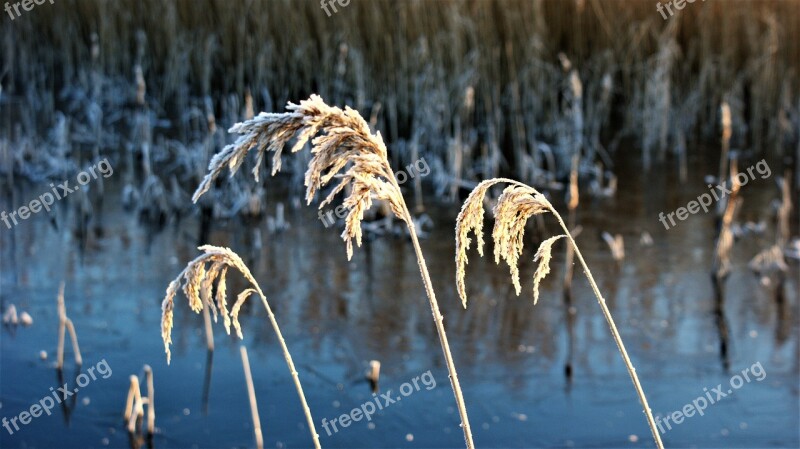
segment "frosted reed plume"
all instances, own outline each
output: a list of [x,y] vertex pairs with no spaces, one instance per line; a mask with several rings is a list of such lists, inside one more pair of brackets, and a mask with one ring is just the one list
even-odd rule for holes
[[[300,151],[311,139],[313,156],[305,176],[306,198],[309,205],[318,191],[336,177],[339,183],[320,204],[320,209],[332,202],[335,196],[350,185],[350,193],[343,203],[349,210],[342,236],[346,242],[348,259],[352,257],[352,239],[360,247],[362,239],[361,223],[365,211],[371,207],[373,198],[386,201],[395,215],[409,225],[411,221],[401,193],[387,158],[387,150],[380,134],[372,135],[366,122],[358,112],[348,107],[344,109],[328,106],[318,95],[312,95],[310,99],[302,101],[298,104],[288,103],[288,113],[261,113],[254,118],[234,125],[228,132],[242,134],[235,142],[227,146],[210,161],[208,173],[192,197],[195,202],[207,191],[227,166],[231,177],[236,173],[250,150],[257,149],[257,158],[253,174],[258,182],[261,163],[267,151],[274,152],[272,160],[272,176],[281,169],[281,157],[284,146],[293,138],[297,138],[290,152]],[[325,134],[317,136],[322,130]]]
[[460,416],[466,444],[471,449],[473,445],[471,431],[464,401],[439,308],[421,249],[412,216],[404,200],[398,183],[387,157],[387,150],[380,133],[372,134],[367,123],[358,112],[348,107],[344,109],[329,106],[316,94],[298,104],[289,103],[286,113],[261,113],[254,118],[235,125],[228,131],[242,135],[232,144],[227,146],[210,161],[208,173],[192,197],[195,202],[210,188],[227,166],[232,177],[240,167],[249,151],[256,149],[257,157],[253,175],[258,181],[260,165],[267,151],[273,152],[272,175],[280,171],[282,149],[294,137],[291,153],[299,151],[311,140],[313,157],[305,174],[306,200],[310,204],[317,192],[336,178],[338,183],[320,204],[320,209],[332,202],[335,196],[349,186],[348,195],[343,202],[349,211],[342,236],[346,244],[348,260],[353,256],[353,238],[360,247],[362,238],[361,225],[365,211],[371,207],[373,198],[386,201],[395,216],[406,223],[415,251],[449,373]]
[[550,271],[550,262],[552,255],[552,246],[560,239],[566,237],[572,246],[596,297],[626,366],[646,415],[654,439],[658,448],[663,448],[662,442],[646,398],[610,312],[579,249],[562,218],[545,196],[533,188],[517,181],[504,178],[494,178],[480,183],[471,193],[463,205],[456,224],[456,258],[457,268],[456,279],[457,289],[465,309],[467,305],[465,282],[466,266],[468,262],[467,253],[471,244],[470,233],[474,232],[477,239],[479,253],[483,257],[483,223],[484,215],[483,202],[488,189],[497,184],[504,183],[510,184],[499,197],[493,211],[495,218],[495,223],[493,233],[495,262],[499,264],[501,258],[507,262],[510,268],[512,280],[518,296],[521,290],[519,276],[518,261],[523,249],[525,224],[531,216],[549,212],[555,216],[564,232],[542,242],[534,257],[534,261],[540,262],[534,274],[533,283],[534,305],[538,299],[540,283]]
[[[222,316],[225,329],[229,335],[232,324],[240,339],[243,338],[239,317],[240,310],[246,300],[254,294],[258,295],[267,312],[271,324],[277,336],[287,364],[294,381],[316,449],[320,447],[318,436],[296,369],[277,322],[264,294],[248,268],[239,256],[228,248],[206,245],[199,247],[204,253],[189,263],[185,269],[169,284],[162,305],[162,315],[161,328],[168,364],[171,357],[169,346],[172,342],[171,335],[173,323],[174,299],[178,291],[182,289],[189,302],[189,306],[196,313],[200,313],[205,306],[210,309],[216,323],[218,315]],[[239,272],[252,285],[238,294],[232,308],[228,312],[227,301],[226,275],[229,267]],[[216,295],[212,297],[211,290],[216,280]]]

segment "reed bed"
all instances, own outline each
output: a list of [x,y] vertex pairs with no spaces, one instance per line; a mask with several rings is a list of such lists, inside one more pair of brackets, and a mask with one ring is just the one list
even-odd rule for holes
[[[686,142],[716,139],[719,103],[728,102],[734,131],[730,144],[773,159],[793,153],[800,139],[794,124],[800,112],[800,20],[796,0],[693,4],[665,22],[647,1],[446,0],[434,2],[379,0],[356,0],[329,19],[315,0],[230,3],[220,0],[158,2],[83,0],[70,7],[52,5],[8,24],[2,31],[4,70],[0,71],[4,103],[23,112],[3,123],[14,158],[0,170],[49,177],[92,154],[113,153],[134,176],[131,183],[148,215],[162,221],[184,211],[183,194],[197,182],[198,164],[225,144],[216,124],[227,127],[242,120],[255,109],[273,111],[288,100],[317,92],[335,105],[352,104],[357,110],[372,111],[370,124],[387,136],[394,166],[410,163],[414,148],[435,167],[436,192],[452,199],[484,179],[507,174],[539,187],[567,176],[578,141],[582,176],[591,177],[596,162],[613,171],[610,155],[641,156],[643,165],[670,163],[674,155],[683,175],[689,155]],[[209,214],[237,214],[252,194],[244,183],[230,183]],[[51,140],[65,142],[44,153],[33,152],[42,128],[56,130]],[[296,176],[302,175],[304,160],[288,168]]]

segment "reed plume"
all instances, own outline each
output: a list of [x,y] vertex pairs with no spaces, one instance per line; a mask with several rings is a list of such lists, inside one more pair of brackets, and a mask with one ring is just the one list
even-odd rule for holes
[[280,171],[282,149],[294,137],[293,153],[299,151],[310,141],[313,155],[305,175],[306,200],[310,204],[316,193],[336,178],[338,183],[320,204],[319,209],[331,203],[337,194],[349,187],[348,193],[342,204],[349,210],[342,237],[346,244],[348,261],[352,257],[354,238],[357,245],[361,245],[361,225],[365,211],[371,207],[373,198],[385,201],[395,216],[407,224],[415,251],[449,373],[460,416],[467,448],[473,448],[472,436],[465,405],[438,304],[420,246],[414,222],[388,160],[387,150],[380,132],[372,134],[368,124],[357,111],[345,106],[344,110],[326,104],[320,96],[314,95],[297,104],[289,102],[286,113],[261,113],[252,119],[234,125],[229,131],[242,135],[232,144],[227,146],[210,161],[208,173],[194,194],[193,200],[197,201],[212,185],[227,166],[232,177],[242,164],[248,152],[255,149],[257,154],[253,175],[258,181],[260,165],[267,151],[273,152],[272,175]]
[[[311,414],[296,369],[277,322],[264,294],[248,268],[239,256],[228,248],[205,245],[198,248],[204,253],[189,263],[185,269],[169,284],[162,305],[162,315],[161,328],[168,364],[171,358],[170,348],[173,323],[174,299],[178,291],[182,289],[189,302],[189,306],[196,313],[200,313],[205,306],[210,309],[216,323],[218,315],[222,316],[225,329],[228,334],[232,325],[240,339],[243,338],[239,317],[239,312],[245,301],[254,294],[259,296],[267,312],[271,324],[277,336],[287,364],[294,381],[316,449],[321,447]],[[252,285],[238,294],[233,306],[228,313],[227,302],[226,276],[229,267],[239,272]],[[216,296],[211,296],[211,290],[215,280],[217,283]]]
[[550,271],[549,265],[552,255],[552,245],[565,236],[572,246],[596,297],[631,378],[640,401],[644,409],[652,433],[658,448],[663,448],[662,442],[646,398],[610,312],[573,237],[560,215],[544,195],[535,189],[520,182],[504,178],[494,178],[480,183],[471,193],[463,205],[456,224],[456,261],[457,265],[456,282],[459,295],[465,308],[467,304],[465,281],[467,254],[471,244],[469,233],[474,232],[477,239],[479,253],[483,256],[483,221],[484,215],[483,202],[488,189],[499,183],[509,184],[498,199],[493,211],[495,218],[493,237],[495,248],[495,262],[499,263],[501,258],[508,263],[517,295],[521,292],[517,263],[523,249],[525,224],[531,216],[549,212],[555,216],[564,232],[542,242],[533,259],[540,262],[534,274],[534,305],[538,299],[540,283]]

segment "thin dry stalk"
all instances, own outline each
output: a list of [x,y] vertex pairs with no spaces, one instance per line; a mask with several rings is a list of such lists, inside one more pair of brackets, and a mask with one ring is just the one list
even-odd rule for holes
[[378,390],[381,362],[377,360],[370,360],[370,370],[367,374],[367,379],[371,386],[373,393],[376,393]]
[[720,107],[722,133],[721,138],[721,149],[719,175],[718,181],[721,183],[725,179],[726,169],[728,164],[730,141],[732,134],[732,129],[731,112],[730,107],[727,102],[723,101]]
[[478,241],[478,249],[481,256],[483,243],[482,232],[484,211],[483,200],[486,193],[491,186],[500,183],[511,184],[504,191],[494,209],[495,221],[495,229],[501,228],[502,232],[494,232],[493,236],[496,250],[509,263],[513,280],[519,296],[518,269],[510,263],[515,264],[522,250],[525,220],[535,214],[550,212],[556,217],[564,233],[543,241],[533,261],[541,260],[534,276],[534,304],[538,298],[539,283],[549,271],[552,245],[560,238],[566,237],[572,246],[596,297],[625,364],[645,413],[654,439],[659,449],[664,449],[661,439],[645,395],[610,312],[573,237],[560,215],[544,195],[533,188],[517,181],[504,178],[496,178],[481,182],[467,198],[458,217],[456,228],[456,236],[457,288],[465,309],[467,302],[464,280],[467,261],[467,252],[471,242],[468,234],[474,231]]
[[[576,223],[576,211],[579,204],[579,187],[578,183],[579,179],[578,173],[580,158],[579,154],[574,154],[572,160],[572,164],[570,174],[570,179],[568,199],[567,203],[568,211],[568,225],[570,230],[574,230]],[[571,245],[567,245],[566,249],[564,283],[565,298],[569,298],[571,294],[571,290],[574,271],[574,251]]]
[[791,171],[786,168],[784,177],[779,179],[779,184],[781,196],[781,202],[777,214],[777,222],[776,243],[780,246],[786,245],[789,241],[791,232],[790,227],[790,219],[792,210],[791,191]]
[[247,351],[245,346],[241,346],[240,350],[244,371],[250,406],[251,415],[253,422],[257,449],[263,449],[263,441],[261,427],[256,398]]
[[348,107],[344,109],[329,106],[316,94],[307,99],[297,104],[289,103],[287,113],[261,113],[253,119],[235,125],[228,131],[241,134],[235,143],[227,146],[210,161],[208,173],[192,197],[195,202],[208,190],[226,167],[232,177],[240,167],[249,151],[257,148],[257,158],[253,173],[257,181],[262,160],[267,151],[274,152],[272,174],[278,173],[281,166],[281,154],[286,144],[294,138],[293,153],[303,149],[310,140],[313,156],[305,176],[306,198],[309,205],[317,192],[336,178],[340,181],[320,204],[320,209],[331,202],[337,194],[343,191],[349,192],[343,203],[349,211],[342,236],[346,244],[348,260],[353,256],[353,238],[360,247],[362,237],[361,224],[365,211],[371,207],[373,198],[385,201],[396,216],[407,224],[448,369],[466,443],[468,449],[474,447],[466,408],[443,324],[443,320],[424,259],[413,220],[388,160],[386,147],[380,133],[372,134],[367,123],[358,112]]
[[133,374],[130,378],[130,383],[128,391],[126,403],[124,411],[123,418],[126,423],[129,421],[134,403],[135,397],[138,393],[140,395],[138,384],[138,377]]
[[16,325],[19,323],[19,319],[15,305],[11,304],[3,315],[2,320],[3,324]]
[[64,345],[65,333],[65,326],[66,318],[65,320],[64,289],[64,283],[62,282],[60,286],[57,301],[57,311],[59,319],[58,332],[57,359],[56,367],[60,370],[63,366]]
[[124,421],[127,425],[127,429],[130,434],[137,434],[137,423],[139,419],[144,417],[144,407],[146,404],[148,409],[147,424],[148,435],[152,436],[155,431],[154,392],[152,368],[148,365],[144,365],[144,369],[148,390],[148,394],[147,398],[142,398],[138,375],[130,375],[130,381],[125,408],[123,416]]
[[67,330],[69,333],[73,349],[76,366],[82,366],[82,358],[75,329],[71,320],[67,317],[64,298],[64,291],[65,285],[63,281],[59,288],[59,292],[57,298],[57,310],[59,318],[58,335],[57,360],[56,368],[60,371],[63,367],[63,363],[65,336]]
[[730,162],[730,176],[731,187],[724,210],[715,247],[715,255],[712,264],[712,275],[718,284],[726,278],[730,271],[730,252],[734,243],[734,237],[732,227],[733,221],[741,201],[738,195],[739,190],[741,186],[738,182],[737,171],[738,164],[737,160],[734,156]]
[[204,326],[206,338],[207,348],[210,352],[215,350],[213,332],[211,321],[211,317],[207,306],[203,306],[203,312]]
[[130,375],[130,384],[124,417],[124,418],[127,423],[127,431],[132,434],[136,432],[136,421],[144,415],[143,406],[143,400],[141,394],[138,376],[134,375]]
[[[232,324],[240,339],[243,337],[239,320],[239,312],[245,301],[255,293],[259,296],[281,347],[286,362],[295,384],[316,449],[320,447],[319,438],[299,378],[298,374],[275,317],[264,294],[248,268],[239,256],[228,248],[206,245],[199,248],[204,253],[189,263],[185,269],[169,284],[162,305],[162,338],[164,342],[168,363],[171,357],[170,348],[173,323],[174,298],[183,285],[182,289],[189,302],[190,308],[198,314],[206,307],[210,308],[216,320],[217,314],[222,315],[225,328],[228,335]],[[252,287],[246,289],[239,294],[232,308],[228,313],[226,293],[226,277],[228,268],[232,268],[240,272]],[[217,280],[216,301],[212,300],[211,289]]]
[[149,435],[153,435],[155,430],[155,418],[154,395],[154,385],[152,369],[149,365],[145,365],[144,369],[146,377],[148,393],[147,403],[148,407],[147,425],[148,433]]
[[66,328],[69,333],[72,344],[73,350],[75,357],[75,362],[77,366],[82,366],[82,358],[75,329],[72,320],[66,317]]

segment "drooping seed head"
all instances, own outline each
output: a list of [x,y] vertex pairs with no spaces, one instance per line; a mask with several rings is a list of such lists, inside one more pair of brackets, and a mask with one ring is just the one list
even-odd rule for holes
[[517,186],[508,186],[500,196],[494,209],[495,223],[492,235],[495,244],[494,249],[495,263],[499,263],[501,258],[508,264],[511,272],[513,285],[518,296],[521,291],[519,276],[518,260],[523,251],[525,226],[531,216],[543,213],[549,210],[546,202],[541,194],[531,192],[529,188]]
[[498,183],[507,182],[512,184],[504,190],[498,199],[493,211],[495,218],[495,223],[492,234],[494,245],[495,262],[499,264],[501,259],[508,263],[517,295],[521,292],[519,277],[518,261],[524,245],[524,232],[527,221],[531,216],[551,211],[552,206],[541,193],[530,187],[515,181],[499,178],[482,181],[471,193],[463,205],[456,224],[456,238],[457,288],[463,306],[466,307],[465,271],[468,260],[466,255],[471,243],[468,233],[475,231],[479,253],[483,257],[483,200],[489,188]]
[[567,237],[563,234],[562,234],[549,238],[542,242],[534,257],[534,262],[540,261],[534,274],[534,285],[533,289],[534,297],[534,305],[538,302],[539,292],[539,287],[540,283],[550,271],[550,263],[552,256],[552,246],[560,238]]
[[[198,248],[205,252],[189,263],[185,269],[169,284],[162,305],[161,331],[168,363],[171,359],[170,346],[172,342],[171,335],[174,322],[174,299],[183,284],[183,291],[189,302],[190,308],[198,314],[205,307],[212,308],[216,317],[217,310],[222,314],[227,334],[230,333],[231,318],[239,338],[243,338],[238,320],[238,313],[245,299],[253,293],[258,294],[261,298],[266,299],[251,273],[240,257],[228,248],[206,245]],[[228,314],[226,299],[226,277],[228,268],[233,268],[240,272],[243,276],[252,286],[239,295],[233,310]],[[217,282],[216,297],[216,305],[210,291],[215,281]]]
[[372,134],[367,123],[358,112],[348,107],[344,109],[329,106],[316,94],[298,104],[289,103],[286,113],[262,113],[252,119],[236,124],[228,132],[242,134],[234,143],[227,146],[210,161],[208,173],[193,196],[195,202],[207,191],[227,166],[232,176],[238,170],[250,149],[257,149],[256,165],[253,171],[257,181],[262,159],[267,151],[274,151],[272,175],[281,169],[281,153],[285,145],[294,138],[293,153],[302,150],[310,140],[313,155],[305,175],[306,197],[308,204],[312,201],[317,191],[326,186],[336,177],[340,180],[325,200],[321,202],[320,208],[331,202],[335,196],[350,185],[350,193],[343,203],[349,209],[342,238],[346,241],[348,259],[352,257],[352,240],[356,240],[357,245],[361,246],[361,224],[364,212],[371,206],[373,198],[386,201],[395,215],[403,221],[408,221],[408,214],[397,182],[388,161],[386,148],[380,133]]

